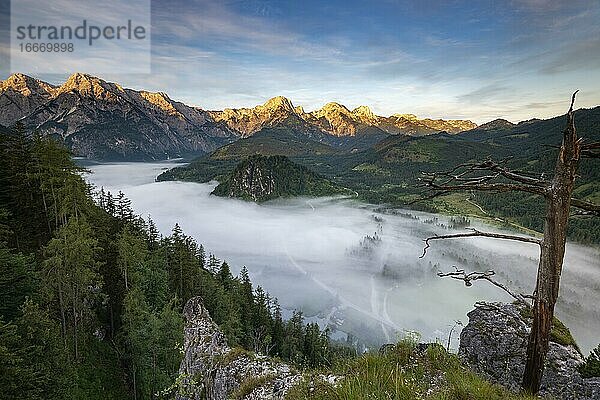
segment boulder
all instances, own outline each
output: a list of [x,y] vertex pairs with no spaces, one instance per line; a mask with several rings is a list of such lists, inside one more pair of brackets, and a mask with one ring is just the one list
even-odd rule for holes
[[[459,355],[465,364],[490,380],[515,391],[519,390],[525,366],[527,342],[532,322],[529,310],[526,305],[498,303],[477,303],[475,309],[468,313],[469,322],[462,331],[460,338]],[[574,342],[564,340],[551,340],[540,391],[540,395],[550,395],[563,400],[577,399],[582,400],[600,399],[600,378],[584,379],[577,370],[585,360]],[[568,334],[568,330],[562,326],[562,330]]]

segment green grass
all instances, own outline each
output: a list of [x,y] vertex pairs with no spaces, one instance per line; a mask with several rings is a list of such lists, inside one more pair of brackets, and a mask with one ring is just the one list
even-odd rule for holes
[[218,360],[218,364],[223,365],[227,365],[232,362],[240,358],[245,357],[249,358],[252,361],[255,357],[255,353],[247,350],[240,347],[234,347],[229,352],[224,355]]
[[418,352],[414,342],[407,340],[400,342],[390,351],[383,355],[377,354],[366,354],[336,367],[335,373],[344,377],[335,387],[317,377],[305,378],[303,382],[291,390],[286,396],[286,400],[313,399],[339,399],[349,400],[376,399],[386,400],[390,399],[407,400],[428,399],[435,400],[525,400],[534,398],[509,392],[497,385],[492,384],[464,367],[457,356],[449,353],[440,345],[433,345],[423,352]]
[[247,378],[242,382],[237,390],[231,395],[232,399],[242,399],[250,394],[257,388],[264,386],[274,379],[274,376],[267,374],[268,375],[252,376]]
[[[579,352],[579,348],[569,329],[555,316],[553,318],[553,325],[550,334],[550,341],[566,346],[574,346]],[[523,308],[519,311],[524,318],[531,319],[532,317],[532,310],[529,308]]]

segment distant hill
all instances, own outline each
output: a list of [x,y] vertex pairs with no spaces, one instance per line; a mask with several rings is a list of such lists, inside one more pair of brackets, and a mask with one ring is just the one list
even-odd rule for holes
[[260,202],[282,197],[305,196],[320,196],[349,193],[344,189],[339,187],[305,167],[294,163],[284,156],[273,156],[253,155],[239,163],[228,177],[215,188],[212,194],[224,197],[231,197]]
[[510,122],[510,121],[503,119],[495,119],[495,120],[485,123],[476,127],[470,130],[485,131],[507,129],[511,128],[515,126],[515,124]]
[[332,147],[306,137],[303,132],[294,128],[276,127],[274,128],[264,128],[250,137],[244,138],[230,144],[223,146],[212,153],[210,157],[215,160],[238,159],[256,154],[267,155],[273,155],[296,156],[306,154],[330,154],[336,151]]

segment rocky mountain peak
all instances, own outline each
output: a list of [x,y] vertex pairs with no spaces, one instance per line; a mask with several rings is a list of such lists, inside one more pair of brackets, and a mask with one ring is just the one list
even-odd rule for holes
[[24,96],[39,95],[45,97],[51,97],[56,90],[56,87],[47,83],[41,81],[37,79],[21,73],[14,73],[4,81],[0,81],[0,93],[4,92],[10,89]]
[[330,113],[335,112],[339,113],[350,114],[350,111],[343,105],[336,102],[330,102],[326,104],[321,108],[321,109],[316,112],[318,113],[320,112],[325,113]]
[[400,114],[396,113],[391,116],[400,119],[404,119],[410,121],[418,121],[418,117],[416,115],[412,114]]
[[179,113],[174,106],[172,101],[166,93],[162,92],[154,92],[140,91],[140,96],[143,98],[155,107],[172,115]]
[[100,98],[104,99],[108,97],[107,94],[110,93],[117,96],[125,91],[120,85],[107,82],[99,78],[83,73],[73,73],[59,89],[59,93],[78,92],[79,94],[96,98]]
[[336,136],[355,135],[358,121],[355,115],[344,106],[336,102],[329,102],[320,109],[313,112],[312,114],[317,120],[321,120],[322,129]]
[[263,105],[263,107],[269,110],[283,110],[289,112],[294,113],[294,106],[288,98],[281,96],[276,96],[266,101]]
[[353,114],[359,119],[363,122],[368,123],[375,123],[378,119],[368,106],[362,105],[352,110],[352,114]]
[[29,114],[54,97],[57,91],[57,87],[23,74],[17,73],[12,75],[7,79],[0,82],[0,124],[8,126],[13,124],[17,121]]

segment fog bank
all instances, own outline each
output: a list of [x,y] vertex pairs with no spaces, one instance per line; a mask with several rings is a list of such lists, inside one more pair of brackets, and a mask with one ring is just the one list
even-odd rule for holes
[[[424,341],[440,340],[445,343],[450,329],[457,319],[467,324],[466,314],[476,301],[512,301],[503,291],[482,280],[467,288],[462,282],[436,277],[437,270],[450,271],[455,265],[468,271],[494,269],[497,273],[497,280],[523,292],[531,293],[535,280],[538,250],[535,245],[482,238],[460,239],[433,242],[426,256],[420,260],[423,246],[422,239],[435,233],[447,233],[448,218],[415,212],[379,213],[375,207],[347,199],[298,199],[282,200],[260,205],[232,199],[224,199],[209,195],[215,185],[177,182],[154,182],[154,178],[165,168],[174,167],[174,163],[112,163],[91,165],[92,174],[86,177],[90,182],[114,193],[122,190],[131,200],[135,211],[144,216],[150,215],[163,234],[169,234],[174,224],[179,223],[185,232],[204,245],[207,251],[230,263],[233,273],[246,265],[253,281],[278,298],[284,308],[301,308],[311,320],[333,327],[332,337],[343,339],[348,332],[370,346],[394,341],[406,331],[418,331]],[[600,341],[600,310],[600,253],[596,250],[572,244],[568,246],[557,314],[570,328],[585,354]],[[488,230],[496,229],[475,224]]]

